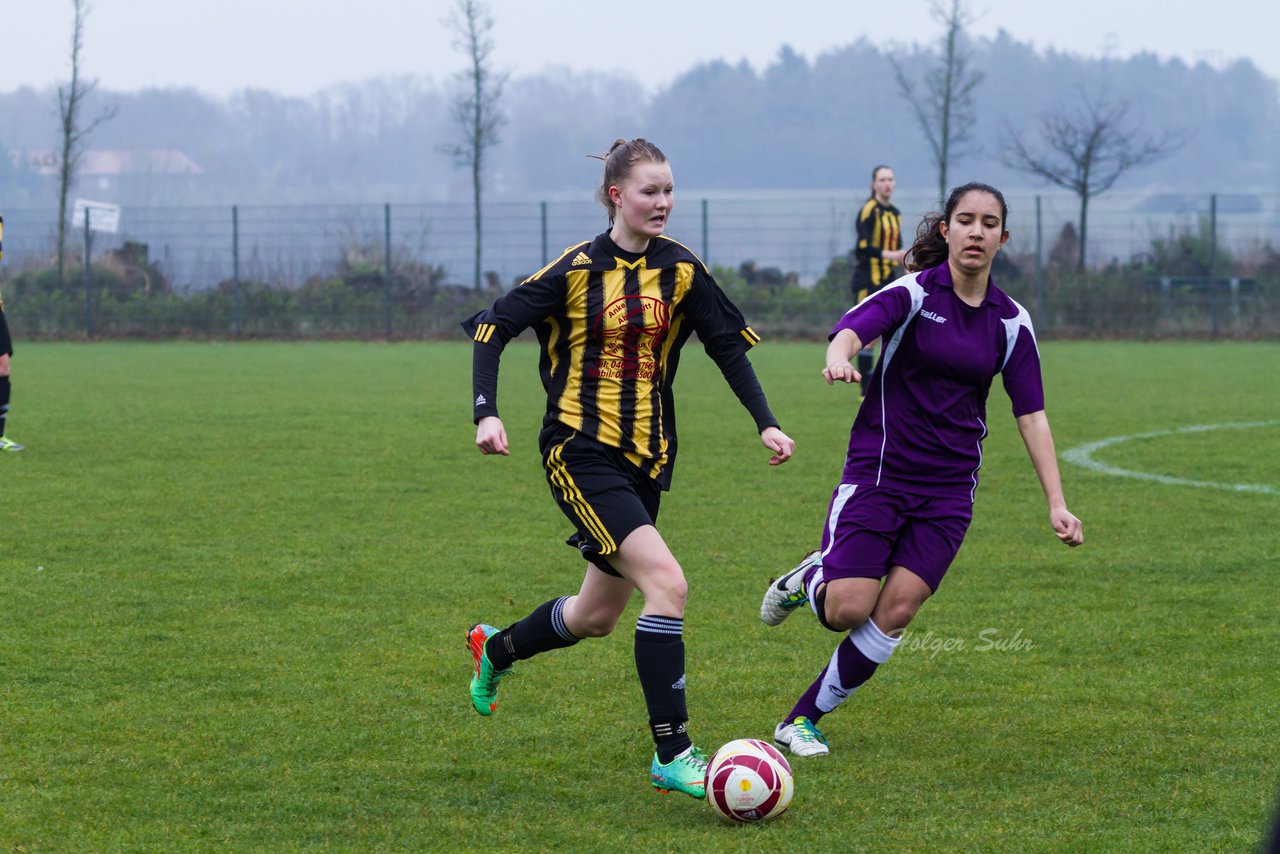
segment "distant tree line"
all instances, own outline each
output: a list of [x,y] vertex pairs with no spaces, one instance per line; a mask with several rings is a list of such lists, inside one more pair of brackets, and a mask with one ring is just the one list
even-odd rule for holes
[[[703,190],[865,188],[871,166],[884,161],[896,167],[900,190],[934,186],[938,172],[933,151],[895,77],[893,58],[903,73],[919,79],[940,60],[938,45],[886,49],[862,39],[807,60],[785,45],[765,68],[715,61],[695,65],[658,91],[648,92],[626,75],[591,75],[554,70],[507,80],[503,137],[488,155],[486,198],[589,193],[600,171],[586,156],[601,153],[615,137],[647,136],[661,145],[675,163],[678,186]],[[458,136],[452,113],[458,81],[400,77],[345,84],[302,99],[254,89],[220,100],[191,90],[93,91],[85,96],[85,116],[115,109],[117,118],[94,131],[93,148],[182,150],[204,170],[198,178],[172,182],[158,176],[122,184],[105,201],[145,205],[334,201],[471,201],[473,176],[457,168],[445,147]],[[1045,112],[1078,104],[1079,92],[1106,92],[1114,102],[1133,105],[1127,118],[1140,128],[1177,131],[1185,141],[1176,151],[1122,180],[1129,186],[1156,186],[1173,191],[1275,191],[1280,181],[1280,94],[1276,83],[1246,60],[1219,68],[1142,54],[1124,59],[1089,58],[1036,48],[1003,33],[966,44],[969,68],[981,75],[970,93],[976,118],[963,149],[949,153],[948,181],[987,180],[1002,186],[1041,186],[1032,177],[1008,165],[1006,130],[1033,128]],[[0,95],[0,150],[52,149],[57,137],[54,92],[25,88]],[[7,208],[53,206],[55,187],[19,164],[0,157],[0,204]]]

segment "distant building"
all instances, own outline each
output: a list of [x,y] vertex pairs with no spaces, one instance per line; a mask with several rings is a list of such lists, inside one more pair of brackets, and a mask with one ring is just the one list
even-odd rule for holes
[[[190,178],[204,174],[203,168],[181,151],[157,149],[88,149],[81,154],[77,177],[86,188],[101,190],[116,190],[122,181],[139,178]],[[60,155],[56,150],[31,149],[27,150],[12,150],[7,153],[15,169],[27,170],[43,177],[54,177],[58,176]]]

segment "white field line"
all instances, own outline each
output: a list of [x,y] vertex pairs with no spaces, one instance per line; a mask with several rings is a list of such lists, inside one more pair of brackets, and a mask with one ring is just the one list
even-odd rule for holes
[[1243,429],[1268,427],[1280,425],[1280,421],[1240,422],[1191,426],[1169,430],[1155,431],[1107,438],[1070,449],[1062,453],[1062,459],[1097,473],[1156,482],[1171,485],[1218,489],[1229,491],[1280,495],[1280,488],[1259,484],[1234,484],[1203,481],[1135,471],[1114,466],[1095,460],[1092,455],[1104,448],[1134,440],[1229,429]]

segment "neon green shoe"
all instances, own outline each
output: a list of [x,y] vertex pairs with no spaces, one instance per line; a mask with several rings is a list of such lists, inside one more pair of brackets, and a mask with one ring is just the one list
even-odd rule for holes
[[513,672],[514,667],[496,671],[485,652],[485,644],[490,637],[498,633],[498,628],[485,624],[476,624],[468,630],[467,641],[474,663],[474,671],[470,683],[470,693],[475,711],[484,716],[491,716],[496,709],[496,694],[500,680]]
[[0,451],[11,452],[16,452],[23,451],[26,447],[6,437],[0,436]]
[[698,799],[705,798],[705,778],[710,758],[696,747],[691,747],[665,765],[659,763],[658,755],[654,754],[651,764],[651,781],[654,788],[661,792],[679,791]]

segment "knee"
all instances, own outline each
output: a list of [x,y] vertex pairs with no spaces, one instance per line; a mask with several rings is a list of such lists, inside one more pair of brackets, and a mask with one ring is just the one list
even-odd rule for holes
[[642,590],[646,603],[656,607],[660,613],[675,617],[683,616],[688,594],[688,584],[679,565],[673,562],[650,574],[647,582]]
[[911,621],[919,610],[920,604],[913,601],[901,600],[878,605],[873,616],[876,625],[885,635],[896,636],[901,633]]
[[573,596],[566,605],[562,615],[567,629],[575,637],[580,639],[604,637],[612,633],[625,606],[625,599],[619,605],[610,600],[596,601],[580,596]]
[[824,614],[827,624],[833,629],[839,631],[847,631],[861,626],[869,617],[869,611],[866,604],[854,598],[828,596],[824,602]]
[[878,628],[887,636],[896,637],[904,630],[914,617],[916,610],[897,609],[888,611],[885,615],[876,617],[875,622]]
[[607,636],[612,633],[616,626],[619,617],[617,613],[602,611],[580,613],[575,615],[576,619],[571,631],[579,638],[598,638]]

